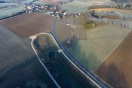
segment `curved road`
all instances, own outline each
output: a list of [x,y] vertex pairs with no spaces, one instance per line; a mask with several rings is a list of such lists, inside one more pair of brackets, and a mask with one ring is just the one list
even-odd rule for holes
[[63,47],[63,45],[57,36],[55,32],[55,22],[56,18],[54,15],[54,18],[52,28],[52,34],[54,38],[58,44],[61,49],[63,49],[63,50],[62,54],[66,57],[71,64],[76,67],[77,71],[78,70],[87,78],[92,82],[99,88],[113,88],[111,86],[101,79],[91,71],[85,67],[71,54],[65,47],[64,45]]

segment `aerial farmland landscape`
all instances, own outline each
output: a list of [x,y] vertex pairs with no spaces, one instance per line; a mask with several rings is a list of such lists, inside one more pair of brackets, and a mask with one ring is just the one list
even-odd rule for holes
[[0,0],[0,88],[132,88],[132,0]]

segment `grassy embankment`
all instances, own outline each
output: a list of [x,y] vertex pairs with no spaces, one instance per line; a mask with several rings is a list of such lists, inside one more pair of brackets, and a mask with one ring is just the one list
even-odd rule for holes
[[63,55],[63,54],[57,52],[58,49],[55,43],[50,35],[39,35],[37,39],[35,41],[35,45],[38,51],[41,58],[44,58],[44,61],[43,62],[46,66],[53,76],[57,81],[61,87],[65,88],[69,88],[70,87],[75,88],[80,87],[78,88],[91,87],[91,88],[95,87],[94,85],[87,80],[85,79],[87,78],[83,77],[83,75],[79,74],[81,73],[77,71],[67,60]]

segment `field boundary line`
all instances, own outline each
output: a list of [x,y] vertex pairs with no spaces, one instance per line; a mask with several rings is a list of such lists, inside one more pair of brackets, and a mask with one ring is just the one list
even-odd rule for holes
[[104,60],[94,71],[96,71],[107,59],[110,55],[112,55],[113,52],[119,47],[122,42],[123,44],[123,42],[126,38],[128,36],[132,31],[131,29],[130,33],[126,34],[128,35],[125,37],[125,39],[122,40],[112,51],[108,54]]
[[0,81],[1,81],[17,73],[20,71],[21,71],[29,67],[38,62],[38,60],[37,60],[33,62],[32,63],[21,68],[15,71],[4,77],[0,79]]

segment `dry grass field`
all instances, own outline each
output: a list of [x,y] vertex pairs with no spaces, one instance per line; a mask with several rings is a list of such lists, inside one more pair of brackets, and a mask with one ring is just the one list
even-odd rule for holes
[[[73,33],[72,32],[73,28],[74,30],[74,35],[78,38],[76,39],[82,40],[86,40],[87,38],[86,31],[83,27],[83,26],[80,25],[80,20],[76,18],[64,18],[60,20],[57,20],[56,23],[56,28],[55,29],[58,36],[62,42],[66,40],[67,38],[68,40],[71,35],[71,38]],[[58,31],[62,31],[65,30],[65,32],[60,32]],[[71,32],[70,36],[69,37],[69,32]],[[71,25],[66,25],[66,24],[70,24]],[[63,36],[63,35],[67,35],[68,36]],[[64,37],[66,38],[63,38]]]
[[30,13],[25,13],[14,17],[2,20],[0,20],[0,24],[1,24],[13,32],[19,36],[23,38],[26,38],[30,36],[38,33],[43,32],[51,31],[52,27],[53,17],[51,16],[39,13],[35,13],[29,14]]
[[98,67],[98,69],[96,69],[95,73],[111,85],[115,88],[132,88],[132,31],[125,39],[112,53],[101,66]]

